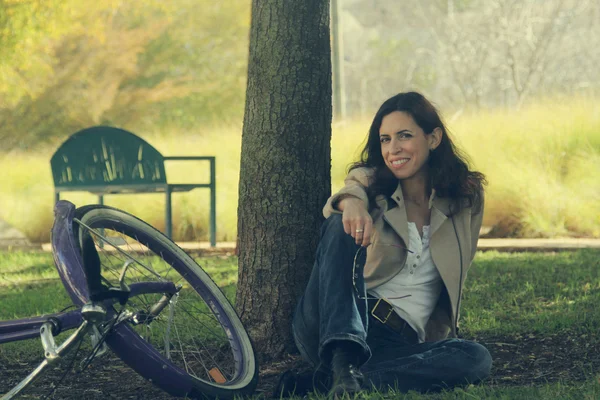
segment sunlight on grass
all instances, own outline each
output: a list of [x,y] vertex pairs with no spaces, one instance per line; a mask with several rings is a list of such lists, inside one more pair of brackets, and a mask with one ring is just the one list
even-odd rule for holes
[[[591,349],[599,347],[597,333],[600,329],[600,260],[598,250],[581,250],[574,252],[548,253],[520,253],[478,252],[465,287],[460,325],[462,335],[468,339],[512,338],[517,342],[521,337],[565,335],[587,342]],[[58,278],[49,253],[0,252],[0,320],[55,312],[71,304]],[[483,384],[425,395],[412,392],[407,394],[396,392],[362,392],[356,398],[367,399],[447,400],[456,399],[596,399],[600,397],[600,382],[595,370],[585,370],[585,381],[548,383],[531,386],[511,386],[493,378]],[[198,262],[218,285],[222,287],[230,300],[234,299],[237,280],[237,258],[228,256],[196,258]],[[12,360],[23,359],[25,363],[33,357],[41,355],[39,341],[29,340],[0,346],[0,356]],[[309,399],[324,399],[324,396],[309,396]],[[40,276],[46,276],[48,280],[40,283]]]
[[[574,252],[548,253],[518,253],[478,252],[468,278],[463,301],[461,329],[468,334],[503,335],[537,333],[548,334],[564,328],[582,334],[589,334],[600,330],[600,310],[597,306],[600,302],[600,260],[597,250],[581,250]],[[51,257],[49,253],[2,252],[0,258],[0,294],[3,306],[0,312],[0,318],[54,312],[71,304],[60,282]],[[237,280],[237,258],[229,256],[195,258],[196,260],[215,282],[223,288],[230,300],[234,299]],[[55,299],[53,293],[60,293]]]
[[[487,175],[489,180],[484,225],[504,225],[504,233],[531,237],[600,236],[600,102],[582,99],[568,99],[559,101],[541,101],[517,111],[493,110],[461,115],[448,125],[456,142],[471,156],[474,167]],[[49,163],[54,147],[36,153],[12,152],[0,158],[0,168],[5,171],[0,188],[0,217],[21,230],[33,241],[48,241],[52,220],[53,187]],[[237,226],[237,204],[242,126],[207,128],[196,133],[182,132],[151,132],[142,136],[165,155],[215,155],[217,159],[217,234],[219,241],[235,241]],[[174,236],[176,240],[208,240],[209,191],[197,189],[189,193],[173,195]],[[366,119],[337,122],[333,125],[332,148],[332,190],[342,187],[348,164],[357,159],[371,121]],[[106,196],[105,203],[135,214],[159,229],[164,230],[164,196],[157,194]],[[170,182],[208,182],[208,164],[199,162],[173,162],[166,164]],[[97,197],[84,193],[64,195],[77,205],[95,203]]]
[[525,253],[515,254],[492,252],[478,253],[469,275],[463,299],[462,328],[467,334],[478,335],[508,335],[537,333],[550,334],[566,329],[576,334],[595,334],[600,328],[600,310],[597,306],[600,302],[600,261],[597,250],[583,250],[575,252],[549,253]]
[[[6,319],[26,317],[57,312],[72,304],[61,282],[50,253],[38,252],[0,252],[0,305],[0,320]],[[219,287],[223,290],[230,302],[234,303],[235,297],[235,286],[237,282],[237,258],[230,256],[218,256],[214,257],[196,257],[195,260]]]

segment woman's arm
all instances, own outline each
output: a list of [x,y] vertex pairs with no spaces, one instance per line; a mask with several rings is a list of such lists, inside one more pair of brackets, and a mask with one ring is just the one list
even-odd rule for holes
[[327,218],[332,214],[337,213],[341,213],[345,232],[350,235],[355,239],[356,243],[365,247],[369,245],[372,231],[372,219],[368,211],[368,207],[369,203],[366,189],[369,184],[369,178],[372,174],[372,170],[367,168],[358,168],[351,171],[345,180],[345,186],[337,193],[330,197],[323,210],[323,214]]
[[373,170],[370,168],[357,168],[350,171],[344,182],[345,184],[343,188],[329,198],[323,209],[323,215],[327,218],[332,214],[336,213],[341,214],[343,210],[339,208],[339,202],[345,198],[356,198],[362,200],[367,210],[369,207],[369,202],[366,189],[369,185],[369,179],[373,174]]

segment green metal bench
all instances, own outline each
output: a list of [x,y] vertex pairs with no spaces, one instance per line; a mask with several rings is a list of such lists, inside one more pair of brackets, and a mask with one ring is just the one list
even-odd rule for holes
[[[211,246],[216,246],[216,182],[215,157],[203,156],[189,156],[165,157],[144,140],[130,132],[112,127],[99,126],[85,129],[74,134],[59,147],[51,158],[51,165],[55,190],[55,201],[60,200],[60,192],[86,191],[98,195],[98,204],[104,204],[104,195],[109,194],[144,193],[166,193],[165,217],[166,225],[166,235],[172,238],[172,210],[171,195],[175,192],[186,192],[196,188],[210,188],[210,238]],[[165,161],[187,161],[190,160],[205,160],[210,162],[210,182],[199,184],[168,184],[165,170]]]

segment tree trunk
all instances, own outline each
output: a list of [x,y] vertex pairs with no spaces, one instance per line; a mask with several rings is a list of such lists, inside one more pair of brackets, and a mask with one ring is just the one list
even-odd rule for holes
[[239,271],[236,306],[262,360],[274,359],[293,349],[291,320],[297,300],[305,287],[314,259],[322,217],[321,210],[330,193],[331,181],[330,172],[331,108],[331,69],[329,15],[329,0],[253,0],[247,87],[242,143],[238,215]]

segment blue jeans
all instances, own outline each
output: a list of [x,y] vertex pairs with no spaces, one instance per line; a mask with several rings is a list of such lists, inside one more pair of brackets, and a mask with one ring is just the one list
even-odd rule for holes
[[488,349],[477,343],[459,339],[449,339],[412,345],[390,328],[371,317],[367,307],[365,286],[362,271],[355,271],[354,282],[352,278],[355,252],[359,249],[353,238],[344,232],[341,215],[335,213],[324,222],[315,262],[305,293],[299,300],[292,325],[295,342],[303,358],[318,367],[327,364],[332,342],[343,340],[352,341],[357,349],[360,369],[365,377],[365,388],[375,387],[380,390],[386,390],[390,387],[403,391],[414,390],[424,391],[477,382],[489,376],[492,362]]

